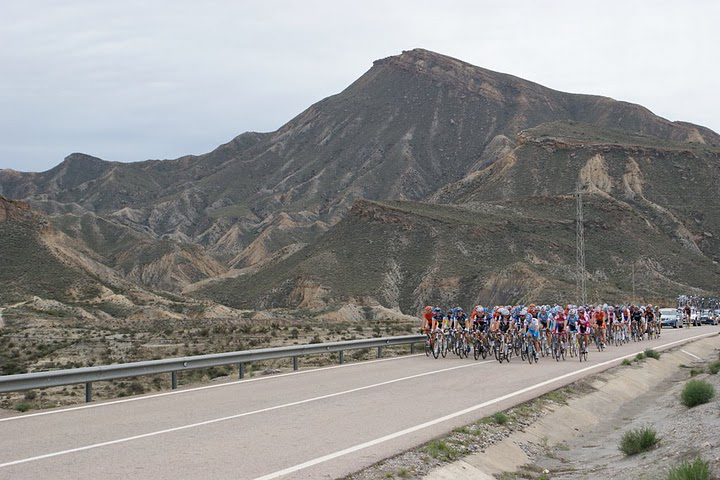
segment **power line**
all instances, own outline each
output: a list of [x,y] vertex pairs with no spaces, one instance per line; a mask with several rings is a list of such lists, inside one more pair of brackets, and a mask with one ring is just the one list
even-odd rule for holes
[[584,231],[584,225],[581,184],[578,182],[575,193],[576,199],[576,210],[577,214],[576,221],[576,268],[577,272],[576,283],[576,293],[578,306],[587,304],[586,283],[585,256]]

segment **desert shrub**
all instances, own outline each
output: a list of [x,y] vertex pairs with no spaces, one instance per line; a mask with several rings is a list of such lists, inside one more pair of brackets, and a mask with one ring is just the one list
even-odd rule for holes
[[625,455],[634,455],[652,449],[659,441],[656,431],[650,427],[641,427],[643,428],[633,429],[625,432],[622,437],[619,448]]
[[710,480],[710,472],[709,463],[699,458],[697,458],[691,462],[684,462],[677,466],[672,468],[668,473],[667,480]]
[[647,358],[652,358],[658,360],[659,360],[661,353],[652,349],[647,349],[643,352]]
[[715,395],[714,387],[706,381],[702,380],[692,379],[686,384],[681,393],[681,400],[684,405],[690,408],[709,402]]

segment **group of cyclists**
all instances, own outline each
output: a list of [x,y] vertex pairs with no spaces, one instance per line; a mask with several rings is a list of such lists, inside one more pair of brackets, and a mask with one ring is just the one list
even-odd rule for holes
[[467,357],[472,350],[475,360],[493,353],[499,362],[510,361],[513,353],[532,363],[538,361],[539,356],[551,356],[557,360],[565,360],[567,355],[580,357],[580,361],[587,360],[588,348],[593,342],[601,352],[608,343],[618,345],[629,342],[659,337],[661,329],[658,310],[655,306],[569,305],[531,305],[525,306],[497,306],[490,309],[477,304],[468,315],[460,306],[444,311],[439,307],[428,306],[424,308],[422,332],[427,335],[426,354],[437,358],[450,352]]

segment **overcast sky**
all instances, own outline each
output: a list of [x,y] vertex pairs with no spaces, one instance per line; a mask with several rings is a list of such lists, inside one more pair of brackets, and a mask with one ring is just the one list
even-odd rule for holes
[[345,1],[341,0],[133,1],[0,1],[0,168],[39,172],[51,168],[72,152],[84,152],[107,160],[132,161],[205,153],[245,131],[273,131],[316,101],[341,91],[372,66],[372,61],[420,46],[480,66],[525,78],[559,90],[603,95],[644,105],[665,118],[702,124],[720,132],[720,97],[718,90],[720,31],[720,1],[508,1]]

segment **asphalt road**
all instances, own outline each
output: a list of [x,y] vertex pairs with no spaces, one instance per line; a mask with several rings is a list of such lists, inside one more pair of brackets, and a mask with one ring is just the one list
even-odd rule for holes
[[561,363],[545,357],[533,366],[514,357],[510,364],[459,358],[434,359],[424,354],[310,370],[69,408],[30,413],[0,419],[0,479],[148,478],[153,479],[174,479],[337,478],[423,443],[453,429],[619,363],[625,357],[650,347],[663,348],[677,346],[689,338],[720,333],[717,327],[706,326],[685,330],[664,329],[662,339],[608,348],[602,353],[591,348],[587,364],[571,358]]

